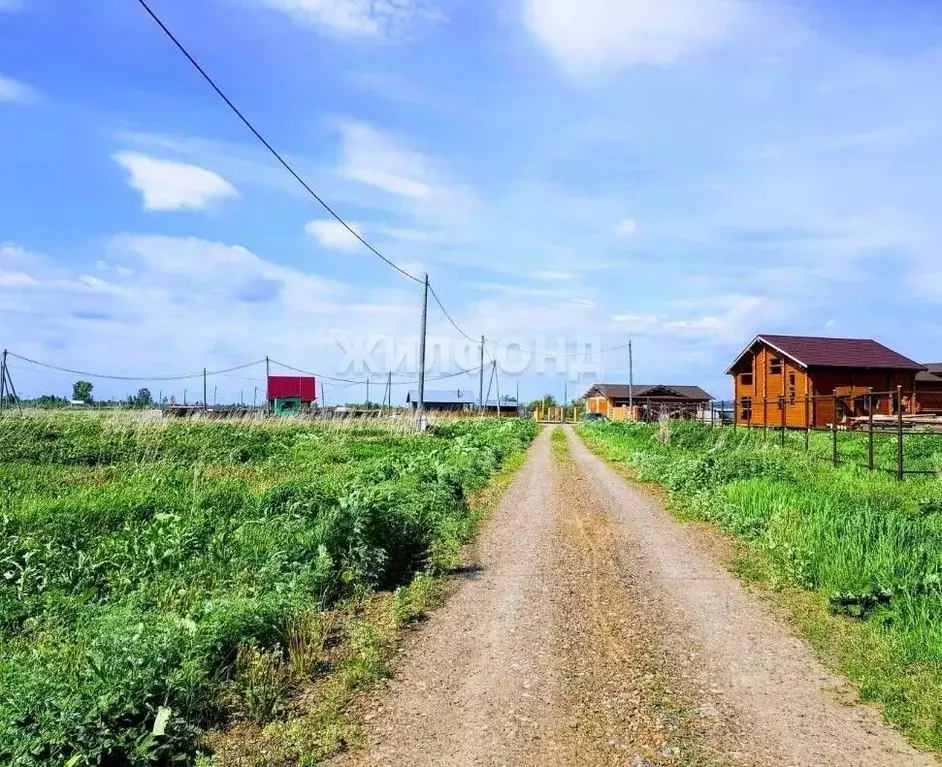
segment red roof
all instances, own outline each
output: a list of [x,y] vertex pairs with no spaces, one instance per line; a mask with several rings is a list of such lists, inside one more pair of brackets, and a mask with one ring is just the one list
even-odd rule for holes
[[746,352],[758,342],[763,342],[774,348],[804,367],[840,367],[923,371],[926,367],[871,339],[834,338],[784,335],[759,335],[736,360],[730,368],[734,367]]
[[310,376],[268,376],[268,398],[273,399],[298,397],[304,402],[311,402],[315,400],[315,378]]

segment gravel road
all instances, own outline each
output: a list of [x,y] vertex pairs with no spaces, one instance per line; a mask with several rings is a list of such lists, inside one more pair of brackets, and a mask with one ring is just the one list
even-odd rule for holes
[[444,606],[406,641],[388,688],[375,695],[364,726],[364,746],[334,760],[331,764],[409,767],[536,766],[575,767],[679,765],[862,766],[937,765],[935,758],[915,751],[869,707],[845,703],[853,698],[849,684],[825,670],[802,643],[710,557],[695,528],[675,523],[659,505],[589,452],[567,426],[568,452],[551,443],[551,430],[545,430],[531,448],[528,459],[477,542],[474,565]]

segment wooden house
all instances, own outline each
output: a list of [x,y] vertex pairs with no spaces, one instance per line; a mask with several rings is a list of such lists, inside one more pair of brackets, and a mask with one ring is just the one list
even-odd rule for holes
[[917,373],[916,378],[916,392],[917,406],[920,413],[931,414],[942,414],[942,363],[926,363],[924,371]]
[[[708,409],[712,399],[711,395],[698,386],[680,385],[638,385],[596,383],[585,394],[586,412],[601,414],[613,420],[652,420],[664,415],[675,417],[695,417],[700,413]],[[630,404],[635,408],[633,413]]]
[[916,408],[913,397],[917,390],[916,377],[926,367],[870,339],[831,338],[782,335],[760,335],[755,338],[734,361],[727,371],[734,379],[736,424],[799,428],[827,426],[853,416],[867,415],[868,392],[871,396],[873,412],[891,415],[898,412],[897,387],[903,386],[903,412],[914,412]]

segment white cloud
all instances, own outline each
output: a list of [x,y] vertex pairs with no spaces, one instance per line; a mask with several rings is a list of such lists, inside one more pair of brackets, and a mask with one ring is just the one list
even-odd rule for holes
[[112,158],[130,173],[129,185],[142,193],[146,210],[158,210],[205,209],[214,201],[239,195],[236,188],[216,173],[194,165],[151,157],[137,152],[124,151],[114,154]]
[[342,156],[341,173],[346,177],[377,188],[395,195],[422,200],[429,198],[433,191],[430,181],[430,172],[426,158],[420,154],[404,147],[391,136],[363,122],[347,121],[341,124],[342,142]]
[[[305,225],[305,231],[319,242],[324,248],[346,251],[353,251],[364,247],[349,230],[337,220],[312,220]],[[350,228],[354,230],[358,235],[362,236],[361,228],[357,224],[349,222]]]
[[635,333],[642,335],[696,339],[708,344],[733,344],[744,338],[755,334],[753,329],[764,322],[780,318],[787,309],[782,303],[770,298],[745,295],[720,295],[681,303],[684,307],[714,310],[688,317],[672,317],[653,315],[617,314],[610,316],[611,321],[620,326],[627,326]]
[[623,236],[634,234],[637,230],[637,224],[635,220],[630,218],[620,220],[614,230],[616,235]]
[[440,21],[446,18],[431,0],[256,0],[274,9],[288,14],[299,21],[311,24],[338,36],[351,37],[401,38],[408,35],[411,29],[423,22]]
[[37,95],[33,88],[19,80],[0,74],[0,102],[28,103],[36,99]]
[[525,0],[523,4],[523,20],[528,29],[565,70],[573,72],[599,71],[634,64],[666,64],[674,61],[722,38],[744,13],[744,4],[738,0]]

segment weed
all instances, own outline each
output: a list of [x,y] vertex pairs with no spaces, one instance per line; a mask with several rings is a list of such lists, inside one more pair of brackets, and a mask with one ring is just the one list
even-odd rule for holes
[[295,678],[301,680],[309,678],[321,671],[325,662],[325,643],[335,624],[336,617],[331,613],[309,611],[296,614],[290,618],[284,633],[284,639],[289,665]]
[[273,719],[288,691],[291,683],[290,669],[285,663],[280,652],[261,649],[253,646],[239,648],[237,657],[234,683],[237,690],[243,712],[250,721],[257,724],[265,724]]
[[441,586],[432,575],[427,572],[420,572],[414,578],[410,585],[397,588],[394,594],[393,603],[393,614],[395,621],[399,624],[405,624],[424,619],[429,611],[441,603]]

